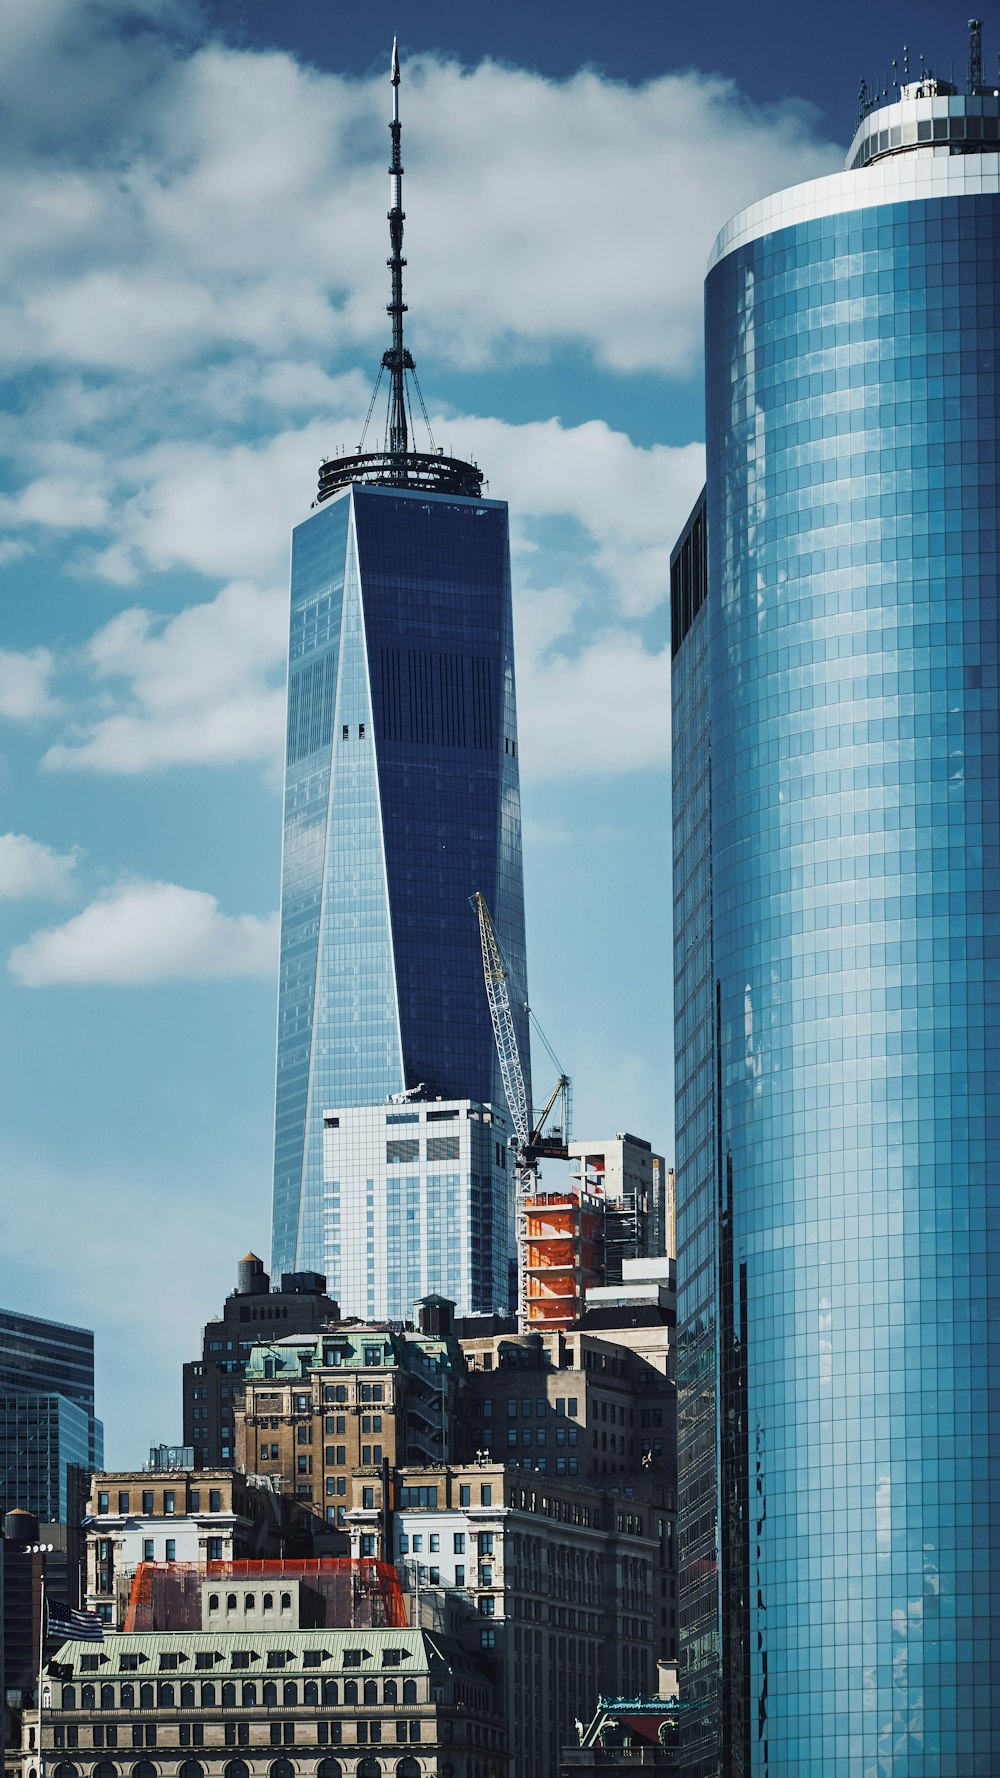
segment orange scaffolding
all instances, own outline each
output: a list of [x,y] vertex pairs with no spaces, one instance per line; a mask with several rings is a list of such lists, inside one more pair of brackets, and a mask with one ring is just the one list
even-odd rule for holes
[[403,1628],[408,1624],[398,1575],[394,1566],[369,1558],[290,1558],[269,1560],[245,1559],[199,1563],[173,1562],[141,1562],[134,1573],[124,1631],[193,1631],[202,1628],[202,1583],[244,1580],[278,1583],[283,1579],[294,1579],[303,1584],[299,1593],[308,1596],[311,1627],[340,1628]]
[[601,1200],[575,1189],[566,1192],[539,1194],[525,1200],[524,1266],[526,1282],[526,1310],[528,1327],[568,1328],[578,1324],[584,1312],[586,1287],[600,1281],[603,1240],[603,1205]]

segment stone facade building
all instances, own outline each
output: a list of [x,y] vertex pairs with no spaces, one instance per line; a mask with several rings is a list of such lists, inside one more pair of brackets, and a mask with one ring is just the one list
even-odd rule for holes
[[[343,1630],[282,1628],[270,1631],[217,1629],[167,1634],[122,1634],[107,1638],[100,1651],[75,1642],[60,1646],[43,1682],[41,1749],[47,1778],[118,1778],[125,1772],[136,1778],[505,1778],[507,1768],[502,1724],[489,1682],[478,1663],[441,1637],[419,1629]],[[41,1778],[36,1710],[24,1715],[21,1778]]]

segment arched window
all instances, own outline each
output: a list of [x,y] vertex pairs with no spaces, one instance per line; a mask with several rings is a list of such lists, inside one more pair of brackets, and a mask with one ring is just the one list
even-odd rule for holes
[[293,1681],[285,1681],[283,1687],[283,1695],[282,1700],[284,1706],[294,1706],[298,1704],[298,1689],[297,1684]]
[[155,1699],[154,1686],[149,1682],[140,1684],[139,1693],[140,1708],[153,1708]]
[[[117,1774],[116,1769],[113,1763],[107,1760],[101,1760],[95,1764],[92,1770],[92,1778],[117,1778]],[[75,1771],[75,1768],[70,1767],[69,1771]]]
[[405,1679],[403,1685],[403,1703],[417,1703],[417,1685],[415,1680],[411,1679]]
[[54,1778],[78,1778],[77,1767],[69,1762],[61,1762],[55,1769]]
[[263,1703],[264,1707],[277,1705],[277,1687],[275,1681],[266,1681],[263,1686]]
[[120,1698],[121,1708],[125,1709],[134,1707],[134,1685],[130,1682],[126,1682],[121,1685],[120,1692]]
[[323,1703],[336,1705],[339,1701],[338,1688],[338,1682],[334,1679],[326,1678],[323,1682]]
[[115,1700],[114,1685],[109,1683],[105,1683],[101,1685],[100,1696],[102,1709],[110,1708],[114,1708]]
[[132,1768],[132,1778],[157,1778],[156,1769],[152,1762],[146,1759],[137,1762]]
[[234,1592],[226,1595],[226,1607],[227,1611],[234,1610],[237,1608],[237,1596]]
[[358,1686],[356,1681],[352,1680],[347,1680],[344,1685],[344,1700],[345,1704],[357,1704],[358,1700]]
[[76,1709],[76,1690],[74,1685],[63,1685],[61,1693],[61,1705],[63,1709]]
[[378,1701],[378,1687],[376,1681],[369,1679],[364,1682],[363,1693],[363,1700],[365,1704],[376,1704]]
[[215,1593],[211,1593],[208,1599],[208,1610],[211,1612],[218,1611],[219,1607],[219,1595]]
[[262,1610],[267,1611],[273,1609],[273,1594],[268,1592],[263,1594],[262,1603]]
[[199,1761],[192,1759],[187,1759],[179,1766],[178,1778],[204,1778],[204,1768]]
[[93,1684],[84,1684],[81,1689],[81,1709],[93,1709],[95,1706],[95,1688]]
[[172,1707],[175,1703],[175,1688],[173,1682],[167,1681],[160,1684],[159,1689],[158,1702],[160,1706],[168,1706]]
[[221,1694],[222,1707],[235,1707],[237,1700],[236,1687],[235,1683],[231,1681],[223,1682]]
[[244,1609],[247,1611],[252,1611],[256,1609],[255,1593],[246,1593],[244,1600]]
[[284,1756],[273,1761],[269,1769],[270,1778],[295,1778],[295,1772],[291,1761]]
[[394,1705],[397,1701],[397,1685],[395,1679],[389,1679],[384,1682],[383,1697],[383,1702]]
[[381,1767],[377,1759],[369,1755],[358,1762],[356,1770],[357,1778],[381,1778]]
[[242,1704],[245,1706],[255,1706],[257,1702],[257,1687],[255,1682],[250,1681],[243,1683],[242,1690]]
[[216,1702],[216,1687],[213,1681],[202,1682],[201,1691],[201,1706],[215,1706]]
[[396,1778],[420,1778],[420,1766],[417,1760],[410,1755],[397,1762],[396,1773]]
[[291,1594],[288,1592],[282,1592],[280,1596],[280,1610],[291,1610]]
[[316,1778],[341,1778],[341,1768],[339,1762],[331,1757],[327,1757],[320,1762],[317,1768]]
[[223,1774],[223,1778],[249,1778],[249,1768],[246,1762],[240,1758],[234,1758],[226,1763]]
[[303,1694],[303,1701],[305,1705],[318,1705],[319,1701],[319,1687],[317,1681],[308,1681],[304,1683]]
[[194,1707],[195,1703],[195,1688],[193,1683],[189,1681],[182,1683],[180,1690],[180,1703],[182,1707]]

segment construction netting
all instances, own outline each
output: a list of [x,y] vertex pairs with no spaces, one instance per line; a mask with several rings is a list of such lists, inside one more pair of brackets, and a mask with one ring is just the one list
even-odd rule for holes
[[140,1562],[134,1576],[123,1630],[128,1631],[189,1631],[202,1629],[202,1595],[205,1584],[252,1580],[278,1589],[283,1578],[297,1582],[300,1628],[357,1629],[403,1628],[407,1622],[398,1574],[393,1566],[368,1558],[289,1558],[285,1559],[214,1561],[204,1563],[166,1562]]

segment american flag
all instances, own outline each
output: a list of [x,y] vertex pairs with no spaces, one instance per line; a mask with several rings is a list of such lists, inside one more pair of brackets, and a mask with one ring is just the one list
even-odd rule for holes
[[46,1642],[71,1640],[93,1642],[103,1642],[104,1634],[101,1620],[96,1612],[72,1608],[57,1600],[51,1599],[47,1601],[47,1623]]

